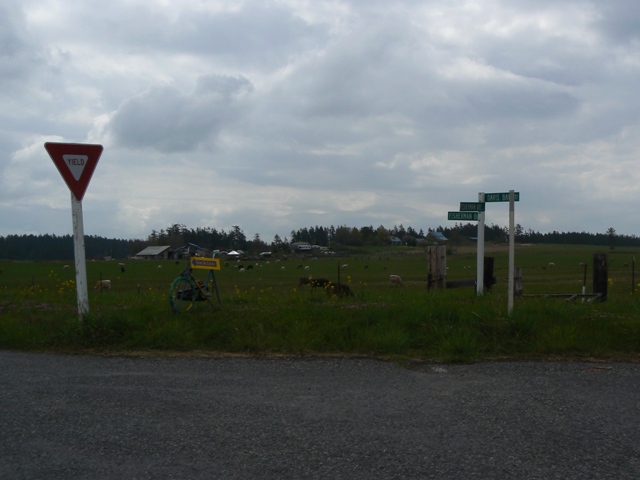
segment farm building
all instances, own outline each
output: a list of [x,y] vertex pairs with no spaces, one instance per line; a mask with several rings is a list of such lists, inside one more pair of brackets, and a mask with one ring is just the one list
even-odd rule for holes
[[168,259],[172,248],[171,246],[149,246],[144,249],[136,254],[132,259],[149,260],[155,260]]
[[436,231],[429,231],[427,235],[427,240],[435,243],[438,244],[448,241],[448,238],[445,237],[442,232]]

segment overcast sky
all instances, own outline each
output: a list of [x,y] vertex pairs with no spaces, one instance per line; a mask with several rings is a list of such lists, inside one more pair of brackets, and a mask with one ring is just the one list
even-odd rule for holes
[[[479,192],[520,191],[514,219],[527,230],[603,232],[612,226],[619,234],[640,235],[640,3],[636,0],[399,0],[220,0],[0,0],[0,234],[72,234],[70,192],[44,148],[44,142],[96,143],[105,147],[83,201],[85,234],[117,238],[143,238],[173,224],[229,230],[237,224],[250,239],[257,233],[267,242],[306,226],[411,226],[417,230],[451,225],[446,212],[458,210],[460,201],[477,201]],[[486,224],[508,225],[508,203],[487,204]]]

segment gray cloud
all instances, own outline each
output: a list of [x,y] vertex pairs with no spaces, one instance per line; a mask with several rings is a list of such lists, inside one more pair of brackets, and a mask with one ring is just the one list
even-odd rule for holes
[[[613,225],[619,233],[639,233],[622,206],[640,202],[637,80],[639,72],[636,7],[625,1],[482,0],[478,2],[412,1],[263,2],[217,3],[189,0],[152,3],[135,0],[115,0],[106,8],[95,2],[61,2],[0,0],[0,74],[3,111],[0,115],[0,234],[30,232],[66,233],[71,225],[65,219],[69,194],[43,149],[44,140],[101,143],[106,147],[85,199],[87,232],[119,237],[140,237],[173,223],[224,228],[240,224],[247,234],[260,233],[265,240],[308,224],[389,225],[396,223],[425,228],[446,224],[446,212],[486,191],[520,190],[517,221],[532,229],[602,231]],[[496,207],[488,222],[506,222],[506,212]]]
[[106,129],[114,135],[116,145],[132,148],[152,148],[168,152],[179,152],[192,150],[198,147],[212,135],[217,133],[239,113],[240,107],[236,95],[251,91],[252,87],[247,79],[222,76],[209,75],[199,78],[195,91],[186,95],[171,87],[158,87],[136,97],[126,100],[113,116]]

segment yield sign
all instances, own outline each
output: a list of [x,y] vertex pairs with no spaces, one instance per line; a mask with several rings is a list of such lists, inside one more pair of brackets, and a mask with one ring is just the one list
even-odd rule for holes
[[95,168],[103,150],[103,145],[85,144],[59,143],[46,142],[44,146],[71,191],[78,201],[82,201],[84,195]]

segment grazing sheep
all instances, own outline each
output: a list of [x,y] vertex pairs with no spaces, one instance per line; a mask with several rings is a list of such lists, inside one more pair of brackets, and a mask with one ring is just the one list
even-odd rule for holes
[[303,267],[302,263],[301,265],[300,263],[297,267],[297,269],[302,269]]
[[109,280],[100,280],[95,284],[94,289],[96,290],[100,290],[100,291],[104,289],[110,290],[111,288],[111,281]]
[[65,269],[65,270],[70,268],[70,266],[69,265],[65,265],[64,264],[63,269]]
[[284,271],[285,269],[284,265],[283,267],[282,265],[281,270]]
[[395,275],[391,274],[389,278],[390,283],[394,284],[398,286],[402,286],[404,285],[402,280],[400,276],[399,275]]
[[304,270],[309,270],[309,266],[304,266]]
[[555,263],[553,262],[549,262],[548,266],[550,267],[554,267],[555,265]]
[[162,265],[158,265],[158,267],[157,267],[159,270],[162,269]]
[[344,264],[340,267],[343,269],[346,269],[348,266],[348,264]]
[[118,265],[120,268],[122,273],[125,273],[125,264],[123,263],[119,263]]
[[240,267],[242,268],[239,268],[239,272],[245,272],[245,268],[244,267]]
[[248,265],[246,269],[249,270],[253,270],[253,265]]

